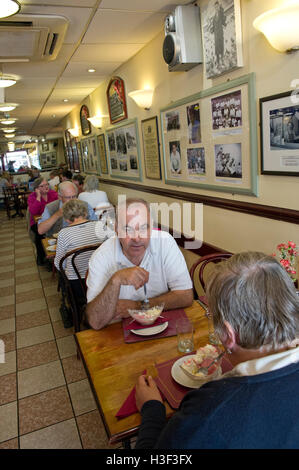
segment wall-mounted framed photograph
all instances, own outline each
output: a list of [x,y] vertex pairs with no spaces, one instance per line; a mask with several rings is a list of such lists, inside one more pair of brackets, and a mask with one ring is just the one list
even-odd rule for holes
[[205,71],[207,78],[213,78],[243,66],[242,43],[240,0],[205,0],[205,3],[201,4],[202,31]]
[[43,142],[41,146],[42,146],[42,151],[44,152],[48,152],[49,150],[49,146],[48,142]]
[[101,134],[97,136],[98,146],[99,156],[100,164],[100,168],[101,174],[108,174],[107,156],[106,149],[105,138],[105,134]]
[[161,180],[161,171],[160,152],[160,148],[158,126],[158,120],[157,115],[153,117],[141,121],[141,125],[143,141],[144,156],[145,170],[145,174],[146,178],[150,179]]
[[110,119],[111,125],[127,118],[127,109],[125,91],[124,81],[119,77],[113,77],[110,81],[108,85],[106,93],[107,97],[108,105]]
[[80,119],[82,135],[85,136],[90,134],[91,132],[91,126],[90,121],[88,121],[89,116],[90,117],[88,108],[86,105],[82,105],[80,111]]
[[141,173],[140,152],[140,146],[138,132],[137,119],[132,119],[106,130],[106,138],[109,169],[110,175],[113,177],[124,179],[141,181],[142,179]]
[[[253,73],[211,88],[173,103],[160,111],[162,144],[165,182],[172,185],[197,187],[209,190],[257,196],[257,128],[255,104],[255,77]],[[170,125],[170,118],[175,121],[176,125]],[[200,118],[205,115],[204,121]]]
[[261,162],[261,174],[273,175],[299,176],[299,101],[297,95],[294,95],[292,91],[288,91],[283,93],[266,97],[260,99]]
[[83,172],[90,174],[99,174],[99,163],[98,159],[97,140],[95,135],[91,137],[87,138],[81,140],[81,152],[83,167]]

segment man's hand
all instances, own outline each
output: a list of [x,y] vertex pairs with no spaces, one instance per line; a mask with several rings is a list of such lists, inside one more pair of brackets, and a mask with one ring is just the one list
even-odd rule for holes
[[148,281],[149,277],[149,272],[144,269],[140,267],[136,266],[131,268],[125,268],[118,271],[113,275],[114,281],[121,285],[130,285],[134,286],[137,291],[142,286]]
[[135,396],[136,400],[136,406],[140,412],[144,403],[150,400],[155,400],[159,401],[163,404],[159,390],[155,382],[151,376],[146,377],[145,375],[141,375],[138,379],[136,386],[136,392]]
[[128,312],[128,309],[134,310],[138,310],[141,308],[141,304],[139,301],[135,301],[124,299],[119,299],[117,303],[115,312],[118,317],[122,318],[126,318],[130,316]]

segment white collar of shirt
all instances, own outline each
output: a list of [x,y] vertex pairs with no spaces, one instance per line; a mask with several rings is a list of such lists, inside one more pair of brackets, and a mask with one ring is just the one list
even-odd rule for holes
[[222,377],[237,376],[248,376],[261,374],[276,370],[287,366],[293,363],[299,362],[299,347],[297,347],[278,353],[240,363],[233,369],[222,376]]

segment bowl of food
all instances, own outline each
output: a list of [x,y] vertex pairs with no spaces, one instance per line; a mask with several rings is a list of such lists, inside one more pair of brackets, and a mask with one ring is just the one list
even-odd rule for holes
[[157,305],[147,309],[139,310],[134,310],[128,309],[128,311],[131,317],[135,320],[142,325],[146,325],[147,326],[152,325],[161,314],[163,310],[164,306],[164,304],[160,304],[162,305]]
[[217,362],[211,365],[212,362],[219,356],[220,352],[215,346],[208,344],[207,345],[198,349],[195,355],[187,356],[185,360],[180,364],[180,366],[184,373],[190,378],[195,381],[202,382],[207,382],[213,379],[220,377],[222,374],[221,362],[220,357]]
[[56,239],[49,239],[48,241],[48,245],[51,245],[49,246],[54,245],[58,242],[57,241]]

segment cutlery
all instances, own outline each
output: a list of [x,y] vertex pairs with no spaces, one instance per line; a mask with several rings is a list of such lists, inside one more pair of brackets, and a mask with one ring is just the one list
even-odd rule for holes
[[196,372],[196,373],[201,372],[206,375],[208,374],[209,368],[219,360],[226,352],[227,351],[224,351],[218,355],[208,366],[204,367],[200,367]]

